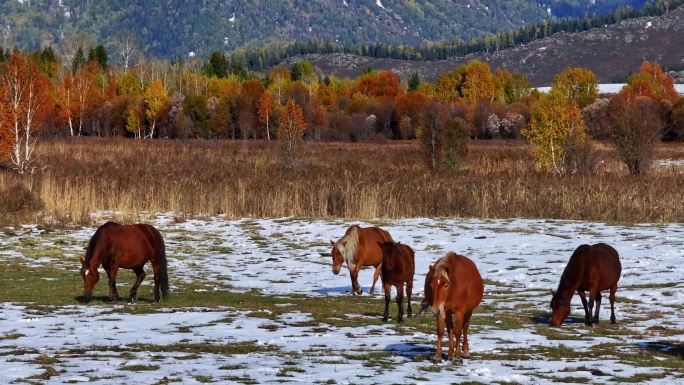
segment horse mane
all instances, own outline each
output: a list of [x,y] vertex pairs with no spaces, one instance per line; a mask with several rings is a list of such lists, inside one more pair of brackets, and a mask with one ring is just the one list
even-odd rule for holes
[[[85,256],[84,260],[86,266],[90,266],[90,263],[96,248],[100,242],[102,237],[104,236],[105,228],[109,228],[113,225],[119,225],[116,223],[110,221],[99,227],[91,238],[88,245]],[[102,256],[100,252],[100,258]],[[100,261],[97,261],[99,265]]]
[[454,252],[450,251],[442,258],[438,262],[434,267],[435,271],[433,277],[440,276],[440,275],[450,282],[449,274],[447,270],[455,256],[456,256]]
[[359,241],[359,225],[352,225],[347,231],[343,237],[337,242],[336,242],[335,246],[340,252],[343,258],[348,265],[354,265],[354,258],[358,247]]
[[590,245],[584,244],[577,247],[571,256],[562,274],[557,291],[558,294],[568,292],[572,295],[577,287],[573,287],[580,279],[583,273],[584,264],[579,260],[589,251]]

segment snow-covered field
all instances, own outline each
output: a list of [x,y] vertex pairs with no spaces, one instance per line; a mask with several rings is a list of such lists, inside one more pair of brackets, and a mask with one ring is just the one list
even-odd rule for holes
[[[0,384],[24,382],[46,384],[90,382],[99,384],[226,383],[265,383],[286,382],[312,384],[431,383],[614,383],[622,381],[667,384],[684,383],[681,354],[684,350],[684,224],[617,225],[549,220],[484,220],[451,218],[386,220],[361,225],[380,224],[397,240],[410,245],[416,250],[414,313],[418,308],[427,267],[450,249],[474,259],[486,283],[484,300],[473,316],[470,338],[471,358],[462,365],[432,363],[427,359],[434,354],[435,335],[390,321],[384,324],[377,322],[385,303],[378,294],[376,308],[345,308],[349,320],[358,320],[358,326],[316,325],[312,314],[288,305],[278,309],[279,317],[256,317],[236,308],[165,308],[151,315],[119,311],[132,305],[75,304],[40,313],[26,304],[0,303]],[[172,290],[182,282],[229,282],[238,291],[257,290],[268,296],[346,297],[351,285],[346,268],[339,276],[332,275],[329,258],[319,255],[329,251],[329,241],[339,239],[351,222],[284,218],[231,220],[220,218],[175,222],[171,216],[157,215],[147,221],[157,226],[166,239]],[[614,246],[621,255],[623,270],[616,302],[617,325],[605,324],[610,313],[607,298],[603,303],[599,327],[584,327],[580,301],[575,295],[571,316],[561,328],[548,328],[550,289],[554,289],[570,255],[579,244],[605,242]],[[94,228],[46,233],[31,225],[19,231],[0,233],[0,263],[18,263],[32,270],[47,266],[71,270],[76,287],[82,288],[78,260]],[[253,344],[254,349],[243,354],[223,354],[217,349],[197,355],[182,351],[183,344],[206,344],[217,347],[238,343]],[[23,251],[26,244],[50,247],[66,244],[63,256],[38,258]],[[372,280],[372,270],[363,270],[359,277],[365,297]],[[126,298],[132,274],[120,275],[119,292]],[[152,273],[148,267],[148,276],[138,295],[150,297]],[[519,316],[517,324],[498,321],[496,313]],[[107,282],[102,278],[97,288],[103,293]],[[396,304],[392,301],[389,314],[396,315]],[[47,367],[54,372],[42,379]],[[277,309],[262,309],[266,315]]]

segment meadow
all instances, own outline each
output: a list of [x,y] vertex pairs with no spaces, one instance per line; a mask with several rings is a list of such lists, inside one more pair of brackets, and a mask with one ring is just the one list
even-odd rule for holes
[[535,171],[526,141],[471,141],[467,155],[455,170],[435,171],[426,167],[419,143],[414,141],[395,141],[384,143],[340,143],[308,142],[303,162],[295,170],[281,167],[277,141],[140,140],[79,138],[70,141],[40,141],[36,150],[37,173],[24,176],[0,170],[0,220],[11,223],[94,224],[91,213],[109,211],[122,220],[134,220],[141,212],[175,212],[180,219],[223,214],[231,218],[274,218],[281,217],[326,218],[401,218],[424,217],[525,218],[545,218],[621,222],[678,222],[684,215],[680,191],[684,188],[684,177],[680,163],[684,158],[684,147],[680,144],[661,144],[656,150],[654,168],[643,177],[633,177],[615,159],[610,145],[599,142],[595,155],[595,172],[590,175],[559,175]]

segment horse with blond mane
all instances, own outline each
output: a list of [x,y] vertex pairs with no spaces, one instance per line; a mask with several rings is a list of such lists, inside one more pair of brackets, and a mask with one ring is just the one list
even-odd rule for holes
[[[445,323],[448,333],[448,358],[456,362],[462,362],[462,358],[469,358],[468,329],[473,310],[479,305],[483,297],[484,287],[479,271],[473,261],[466,257],[449,252],[430,267],[425,282],[425,299],[422,303],[424,307],[430,306],[437,322],[437,343],[435,355],[433,361],[436,363],[441,362],[442,352],[442,342]],[[461,333],[463,337],[463,353],[461,353]]]
[[369,266],[375,267],[373,282],[369,292],[373,295],[376,282],[379,276],[382,262],[383,254],[378,242],[393,242],[391,235],[387,231],[377,227],[369,227],[363,228],[357,225],[353,225],[347,229],[344,236],[336,242],[331,240],[332,250],[331,252],[333,264],[332,269],[334,274],[339,274],[342,264],[346,262],[349,269],[352,286],[351,291],[354,295],[363,293],[358,281],[358,275],[361,268]]
[[81,266],[80,272],[85,284],[84,294],[87,299],[91,297],[93,288],[99,279],[98,269],[101,264],[108,276],[109,286],[109,301],[113,303],[119,300],[116,284],[117,273],[119,268],[132,269],[136,275],[136,280],[130,291],[130,301],[134,304],[137,300],[137,291],[146,274],[143,266],[150,260],[154,274],[154,301],[158,302],[160,298],[160,289],[164,298],[168,297],[169,288],[167,270],[167,263],[164,240],[158,230],[147,224],[122,225],[114,222],[107,222],[98,228],[91,238],[84,258],[80,258]]

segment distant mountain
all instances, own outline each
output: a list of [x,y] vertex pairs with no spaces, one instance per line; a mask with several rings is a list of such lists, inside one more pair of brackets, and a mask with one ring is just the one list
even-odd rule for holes
[[378,43],[415,45],[436,41],[479,38],[541,21],[567,17],[583,17],[594,12],[607,13],[627,4],[640,9],[645,0],[490,0],[182,0],[2,0],[0,4],[0,45],[30,50],[52,45],[58,48],[74,36],[93,45],[104,44],[112,58],[116,59],[117,37],[124,33],[135,37],[137,45],[143,54],[163,59],[178,60],[192,52],[199,57],[208,57],[212,51],[229,51],[243,47],[258,47],[269,41],[304,41],[315,39],[336,42],[340,44]]
[[[476,59],[487,62],[493,71],[497,68],[507,69],[511,72],[518,71],[525,74],[534,86],[545,86],[551,84],[554,76],[569,67],[584,67],[594,72],[600,82],[622,81],[631,73],[637,72],[643,61],[654,61],[666,68],[684,69],[684,45],[681,40],[684,35],[684,6],[659,17],[645,17],[623,21],[616,24],[579,33],[559,33],[545,39],[533,41],[527,45],[488,53],[476,54],[440,61],[404,61],[337,54],[323,55],[309,55],[291,58],[280,64],[286,66],[298,60],[307,60],[324,73],[342,78],[353,78],[359,76],[367,66],[379,70],[394,70],[404,79],[408,79],[414,72],[418,72],[423,80],[434,82],[438,75],[446,73],[460,65]],[[679,73],[672,73],[678,82],[684,82],[684,77]]]

